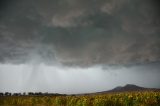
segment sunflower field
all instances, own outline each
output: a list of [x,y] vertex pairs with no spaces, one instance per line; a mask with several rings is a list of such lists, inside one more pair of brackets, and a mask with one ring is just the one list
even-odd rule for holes
[[0,96],[0,106],[160,106],[160,92],[148,91],[144,91],[146,92],[129,92],[115,93],[97,94],[83,95],[57,96]]

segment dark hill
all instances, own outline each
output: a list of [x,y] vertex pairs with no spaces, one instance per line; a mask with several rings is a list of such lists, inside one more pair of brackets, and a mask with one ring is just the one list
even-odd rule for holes
[[118,90],[118,92],[129,91],[136,91],[143,90],[147,90],[147,88],[137,86],[137,85],[128,84],[122,87],[117,87],[109,91],[113,92],[117,92]]
[[141,87],[136,85],[130,84],[128,84],[124,86],[119,86],[113,89],[106,91],[100,92],[98,93],[103,93],[116,92],[121,92],[134,91],[160,91],[160,89],[153,88],[149,88]]

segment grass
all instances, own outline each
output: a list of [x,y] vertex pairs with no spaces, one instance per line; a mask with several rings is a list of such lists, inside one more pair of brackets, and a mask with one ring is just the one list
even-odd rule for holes
[[4,96],[0,97],[0,106],[160,106],[160,92],[146,91],[144,92],[130,92],[116,93],[100,94],[94,95],[76,96]]

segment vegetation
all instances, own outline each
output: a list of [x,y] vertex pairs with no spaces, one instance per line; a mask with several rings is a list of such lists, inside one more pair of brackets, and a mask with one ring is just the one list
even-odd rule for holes
[[148,91],[149,92],[145,91],[146,92],[130,92],[116,93],[98,94],[87,95],[63,96],[32,96],[28,95],[24,96],[0,96],[0,106],[160,106],[160,92]]

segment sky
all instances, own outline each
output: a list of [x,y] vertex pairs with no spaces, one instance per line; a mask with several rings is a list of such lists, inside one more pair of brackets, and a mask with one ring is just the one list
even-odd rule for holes
[[0,92],[10,91],[11,92],[30,92],[28,91],[39,92],[72,93],[85,93],[109,90],[117,86],[128,84],[135,84],[141,86],[155,88],[160,88],[159,80],[160,82],[160,17],[159,0],[1,0],[0,3]]

